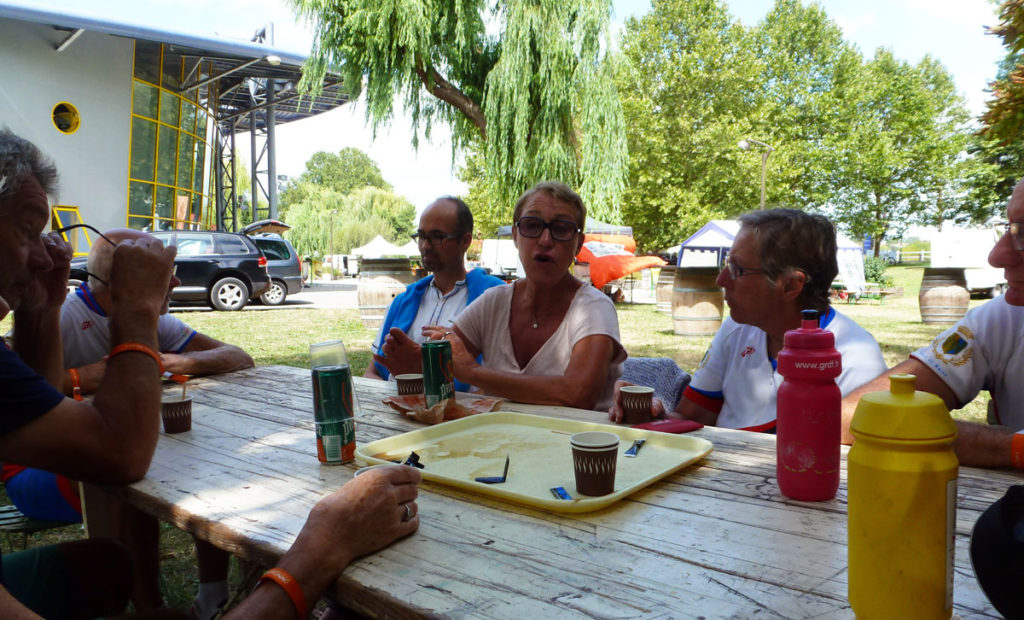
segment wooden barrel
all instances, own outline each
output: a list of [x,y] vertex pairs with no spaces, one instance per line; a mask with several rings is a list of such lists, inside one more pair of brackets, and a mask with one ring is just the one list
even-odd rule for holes
[[919,304],[922,322],[928,324],[950,324],[954,323],[964,316],[968,309],[970,294],[966,287],[966,282],[963,268],[925,268],[919,295]]
[[655,294],[658,312],[672,313],[672,304],[673,290],[676,267],[671,265],[667,265],[660,268],[658,281],[656,287]]
[[675,269],[672,300],[672,313],[674,333],[681,335],[705,335],[714,334],[721,325],[724,303],[724,297],[721,289],[716,283],[720,270],[714,267],[680,267]]
[[387,259],[360,259],[357,293],[360,315],[364,327],[379,328],[389,305],[394,297],[404,291],[407,285],[416,280],[408,258],[389,258]]

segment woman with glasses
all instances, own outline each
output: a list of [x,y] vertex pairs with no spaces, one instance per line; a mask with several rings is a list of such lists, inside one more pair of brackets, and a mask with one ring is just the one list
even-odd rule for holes
[[[456,379],[477,387],[480,391],[522,402],[570,406],[587,409],[607,409],[626,354],[621,344],[615,307],[604,294],[572,276],[569,269],[582,246],[586,209],[578,194],[561,182],[542,182],[522,195],[515,206],[513,236],[526,277],[506,286],[490,289],[458,317],[450,330],[433,327],[432,337],[451,340]],[[475,357],[482,352],[483,362],[478,364]]]

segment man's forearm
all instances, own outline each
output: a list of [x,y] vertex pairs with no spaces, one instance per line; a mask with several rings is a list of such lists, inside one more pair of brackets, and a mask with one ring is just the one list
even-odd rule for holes
[[164,365],[168,371],[180,374],[197,375],[203,375],[218,374],[253,367],[255,362],[245,351],[238,347],[231,345],[226,345],[212,349],[197,351],[190,351],[180,354],[164,355]]
[[954,448],[961,465],[974,467],[993,468],[1012,467],[1012,440],[1015,433],[1006,427],[960,421],[956,421],[958,434],[954,444]]
[[54,387],[59,390],[63,387],[64,373],[59,321],[60,317],[60,308],[41,310],[16,310],[14,314],[14,349],[25,363],[45,378]]
[[[132,351],[112,356],[108,359],[106,371],[92,404],[102,413],[113,443],[123,439],[124,450],[130,450],[131,478],[141,478],[147,469],[155,447],[160,424],[161,378],[158,361],[145,353]],[[156,329],[158,314],[154,309],[146,307],[111,313],[111,350],[123,343],[134,342],[156,351],[157,347]]]

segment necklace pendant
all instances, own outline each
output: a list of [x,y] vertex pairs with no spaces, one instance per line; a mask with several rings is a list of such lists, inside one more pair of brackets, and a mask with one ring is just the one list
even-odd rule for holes
[[535,320],[532,324],[532,328],[534,329],[538,329],[538,322]]

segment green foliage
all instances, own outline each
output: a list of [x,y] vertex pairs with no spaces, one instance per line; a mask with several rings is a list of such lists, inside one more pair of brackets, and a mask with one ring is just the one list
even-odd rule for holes
[[750,40],[742,26],[732,20],[721,3],[714,0],[655,0],[651,14],[627,21],[622,44],[623,62],[619,65],[616,77],[622,95],[630,153],[629,184],[623,203],[624,219],[633,229],[640,251],[652,251],[677,243],[710,219],[736,215],[757,205],[760,157],[747,156],[735,146],[750,128],[749,119],[757,115],[756,104],[749,95],[757,89],[757,71]]
[[293,227],[287,235],[299,253],[318,259],[328,254],[347,254],[354,248],[366,244],[379,234],[389,241],[398,245],[405,244],[414,228],[415,207],[404,198],[382,189],[366,187],[346,196],[331,189],[311,187],[307,199],[292,205],[289,210],[288,223]]
[[479,0],[291,0],[297,11],[314,25],[315,37],[302,85],[314,94],[327,70],[339,72],[353,96],[365,92],[368,117],[375,131],[392,120],[397,96],[411,115],[415,144],[421,129],[427,137],[435,121],[452,127],[454,154],[478,147],[487,155],[483,169],[488,190],[499,202],[508,203],[537,181],[556,178],[578,188],[597,218],[619,222],[619,201],[623,189],[627,157],[623,119],[608,59],[610,0],[507,0],[497,5]]
[[776,149],[767,160],[767,204],[826,212],[853,238],[870,232],[877,248],[882,238],[899,234],[911,223],[931,224],[944,219],[983,221],[996,198],[982,190],[994,181],[991,164],[971,155],[967,113],[946,69],[930,56],[911,66],[883,48],[867,63],[820,6],[795,0],[776,0],[772,10],[754,28],[747,28],[729,14],[723,0],[655,0],[650,14],[627,22],[622,41],[622,63],[616,74],[625,112],[631,157],[623,213],[642,250],[655,250],[680,241],[711,219],[734,216],[758,206],[761,151],[743,152],[736,145],[742,137],[766,142]]
[[846,93],[845,110],[849,132],[834,139],[835,149],[842,154],[845,163],[835,176],[839,182],[833,191],[832,203],[836,220],[855,236],[871,234],[877,247],[883,237],[901,234],[910,223],[935,224],[960,210],[965,188],[963,174],[967,168],[960,159],[967,147],[966,112],[952,79],[940,63],[926,55],[916,66],[895,58],[889,50],[879,49],[872,60],[864,66],[859,80]]
[[876,283],[883,287],[889,287],[893,286],[893,277],[884,274],[888,266],[884,259],[872,256],[870,257],[865,257],[864,262],[865,281]]
[[322,151],[314,153],[306,163],[304,172],[295,179],[290,180],[286,188],[280,193],[280,212],[282,219],[292,205],[303,202],[308,202],[317,188],[326,189],[342,195],[347,195],[356,190],[366,187],[373,187],[390,191],[393,187],[385,181],[376,162],[361,150],[353,147],[347,147],[335,154]]

